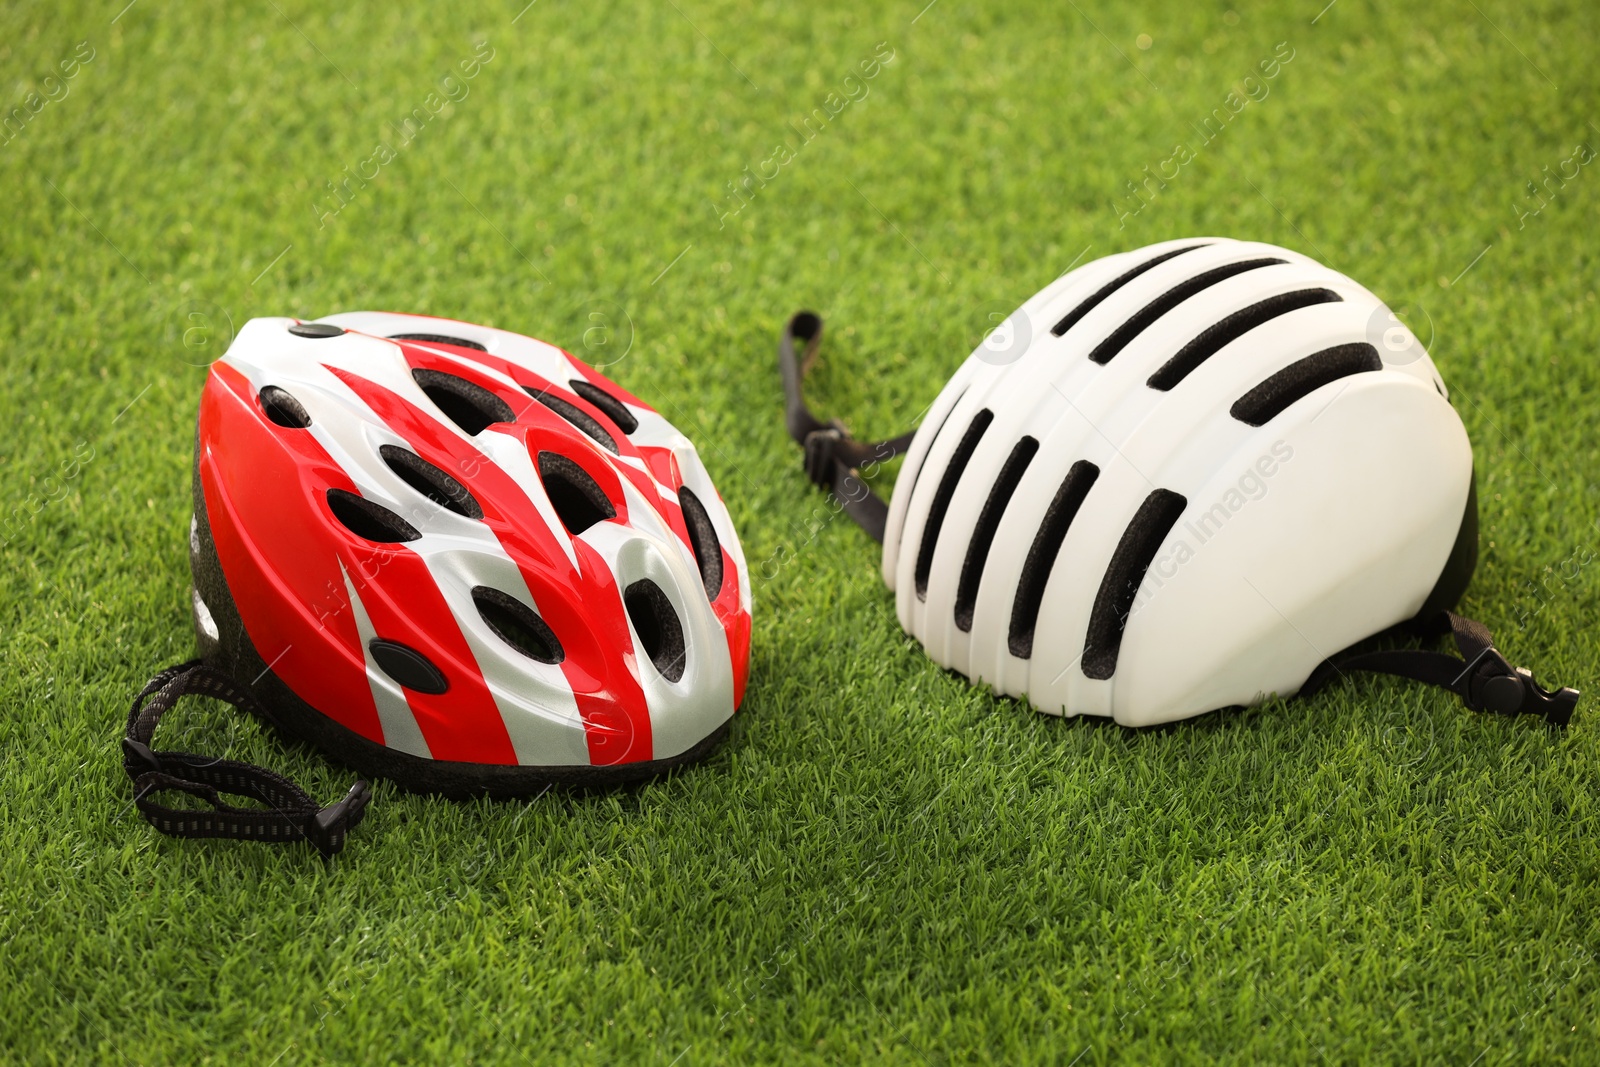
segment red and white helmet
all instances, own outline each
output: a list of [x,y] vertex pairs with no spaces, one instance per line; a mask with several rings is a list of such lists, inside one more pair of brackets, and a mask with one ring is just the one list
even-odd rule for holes
[[205,666],[249,693],[267,718],[362,772],[389,777],[406,788],[449,794],[514,795],[559,782],[606,782],[645,776],[704,755],[725,731],[747,679],[751,620],[748,572],[731,519],[691,442],[662,416],[567,353],[530,337],[441,318],[357,311],[310,322],[275,317],[251,320],[211,371],[199,408],[191,543],[195,622]]

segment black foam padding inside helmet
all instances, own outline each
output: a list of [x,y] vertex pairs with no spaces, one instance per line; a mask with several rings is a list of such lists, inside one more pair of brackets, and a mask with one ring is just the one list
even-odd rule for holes
[[714,526],[704,506],[692,490],[685,486],[679,490],[680,503],[691,546],[708,600],[715,600],[723,585],[724,573],[721,545]]
[[642,578],[628,586],[624,593],[625,607],[645,653],[660,674],[670,682],[680,681],[685,670],[687,649],[682,624],[670,600],[655,582]]
[[1096,596],[1085,641],[1081,667],[1086,677],[1103,680],[1114,674],[1124,631],[1140,585],[1159,547],[1186,507],[1186,498],[1170,490],[1157,488],[1146,497],[1119,541]]
[[578,395],[605,414],[626,435],[631,435],[638,427],[638,419],[625,404],[600,387],[582,379],[574,379],[569,382],[570,388]]
[[1100,472],[1097,466],[1085,460],[1078,460],[1070,467],[1048,508],[1025,559],[1012,612],[1008,635],[1008,646],[1013,655],[1023,658],[1031,657],[1035,630],[1046,584],[1056,564],[1060,549],[1073,520]]
[[1247,332],[1276,318],[1302,308],[1327,303],[1342,302],[1342,297],[1329,289],[1308,289],[1274,296],[1233,313],[1207,328],[1181,349],[1146,381],[1150,388],[1163,391],[1170,390],[1222,348]]
[[406,333],[389,336],[392,340],[449,345],[458,347],[487,352],[486,348],[483,344],[454,336],[428,333]]
[[576,536],[599,522],[615,518],[615,508],[596,481],[576,462],[557,453],[542,450],[538,455],[537,464],[540,477],[552,506],[569,534]]
[[466,433],[475,437],[491,424],[515,422],[515,414],[508,403],[487,389],[462,377],[444,372],[426,369],[415,369],[412,373],[414,379],[433,403]]
[[1295,402],[1325,385],[1351,375],[1381,370],[1383,363],[1375,347],[1364,341],[1330,347],[1296,361],[1267,378],[1237,400],[1230,410],[1232,417],[1252,426],[1262,426]]
[[532,387],[524,387],[533,397],[546,407],[583,432],[613,454],[620,454],[616,440],[595,418],[569,402],[548,392],[537,390]]

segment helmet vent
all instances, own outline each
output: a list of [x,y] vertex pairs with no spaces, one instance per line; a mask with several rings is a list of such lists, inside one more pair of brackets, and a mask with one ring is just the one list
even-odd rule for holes
[[992,411],[983,408],[975,416],[957,446],[936,490],[924,527],[914,571],[915,591],[919,598],[925,598],[932,561],[939,534],[947,510],[965,468],[993,418]]
[[1100,364],[1106,364],[1145,329],[1179,304],[1202,291],[1230,278],[1246,272],[1268,266],[1287,263],[1282,259],[1269,257],[1228,264],[1201,273],[1172,288],[1129,318],[1090,353],[1090,360]]
[[480,343],[453,336],[427,333],[407,333],[389,336],[391,340],[438,344],[442,344],[479,351],[487,352],[486,347]]
[[514,422],[515,415],[509,404],[485,388],[456,375],[427,369],[415,369],[412,373],[414,379],[434,404],[468,435],[476,436],[492,424]]
[[329,506],[335,518],[352,533],[367,540],[380,543],[400,543],[419,539],[422,535],[401,517],[385,507],[361,496],[338,488],[330,488],[326,495]]
[[714,600],[722,588],[724,575],[721,544],[708,513],[704,506],[692,490],[685,486],[678,492],[691,547],[697,563],[708,600]]
[[1229,315],[1205,330],[1187,344],[1147,380],[1150,388],[1163,391],[1171,389],[1218,351],[1247,332],[1276,318],[1305,307],[1342,301],[1342,297],[1329,289],[1309,289],[1274,296]]
[[303,405],[290,393],[280,387],[268,385],[259,391],[258,400],[268,419],[275,424],[288,428],[305,428],[310,426],[311,420]]
[[1052,335],[1060,337],[1096,307],[1125,285],[1156,266],[1186,252],[1206,246],[1203,243],[1173,250],[1155,257],[1123,274],[1104,286],[1082,302],[1052,329]]
[[678,682],[683,676],[686,660],[686,644],[682,625],[669,598],[652,580],[642,579],[628,586],[624,594],[625,607],[645,654],[664,678],[670,682]]
[[521,601],[497,589],[480,585],[472,590],[473,600],[483,620],[499,638],[523,655],[545,664],[557,664],[564,660],[564,650],[552,630],[533,610]]
[[432,662],[420,652],[404,644],[375,637],[368,645],[373,661],[394,681],[405,688],[427,694],[441,694],[447,691],[448,685],[446,678]]
[[631,435],[638,427],[638,419],[622,402],[591,382],[579,378],[569,382],[570,388],[578,395],[604,413],[625,435]]
[[379,454],[389,468],[412,488],[437,504],[465,517],[477,520],[484,518],[481,506],[463,485],[444,471],[408,449],[386,444],[379,447]]
[[1354,374],[1381,370],[1384,364],[1375,347],[1365,341],[1331,347],[1296,361],[1264,380],[1234,403],[1229,412],[1233,417],[1251,426],[1262,426],[1295,402],[1324,385]]
[[620,453],[616,441],[601,425],[597,420],[574,405],[549,393],[527,386],[523,387],[538,401],[586,434],[613,454]]
[[1095,598],[1081,662],[1084,675],[1099,680],[1109,679],[1114,674],[1125,628],[1139,588],[1158,549],[1186,507],[1186,498],[1170,490],[1156,489],[1147,496],[1122,536]]
[[1079,460],[1070,467],[1050,505],[1026,557],[1013,607],[1008,636],[1008,647],[1013,655],[1026,659],[1031,657],[1035,629],[1047,581],[1054,567],[1061,546],[1075,516],[1099,473],[1099,467],[1087,461]]
[[1031,436],[1023,436],[1016,444],[1001,470],[980,514],[970,542],[959,580],[954,611],[956,625],[963,632],[971,632],[977,592],[997,528],[1024,473],[1039,447],[1039,441]]
[[538,454],[539,474],[552,506],[569,534],[576,536],[600,521],[616,518],[615,508],[595,480],[574,461],[557,453],[543,451]]

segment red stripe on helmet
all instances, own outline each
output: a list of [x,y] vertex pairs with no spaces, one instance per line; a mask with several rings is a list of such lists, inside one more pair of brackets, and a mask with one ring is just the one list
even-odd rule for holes
[[[449,686],[444,693],[432,694],[401,688],[433,759],[488,764],[518,764],[516,753],[500,712],[471,649],[425,560],[408,548],[401,549],[358,590],[377,637],[398,642],[424,654],[444,676]],[[340,528],[335,532],[358,546],[362,540]]]

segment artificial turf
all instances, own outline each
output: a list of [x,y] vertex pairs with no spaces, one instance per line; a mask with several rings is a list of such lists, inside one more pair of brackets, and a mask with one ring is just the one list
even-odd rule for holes
[[[1600,143],[1594,64],[1600,9],[1587,2],[1298,3],[1231,11],[1225,2],[767,3],[348,5],[289,0],[224,9],[112,2],[11,4],[0,18],[1,109],[27,118],[0,146],[5,198],[0,553],[0,1059],[21,1062],[1055,1062],[1264,1061],[1600,1062],[1597,587],[1600,397],[1594,230],[1600,178],[1574,157]],[[133,812],[117,745],[127,701],[154,669],[191,655],[186,544],[193,421],[206,364],[251,315],[313,316],[365,307],[481,320],[560,342],[654,403],[695,439],[738,524],[754,577],[752,682],[729,739],[706,763],[634,791],[462,804],[405,795],[386,782],[346,852],[326,868],[309,849],[162,839]],[[1374,677],[1153,733],[1045,717],[944,674],[899,630],[871,543],[808,486],[782,427],[773,340],[790,311],[815,307],[832,327],[811,396],[865,435],[898,432],[994,323],[1074,261],[1194,233],[1270,240],[1318,257],[1387,298],[1428,343],[1475,445],[1483,556],[1464,609],[1492,626],[1512,659],[1588,694],[1570,731],[1472,713],[1440,691]],[[331,800],[353,775],[221,709],[197,705],[163,728],[162,743],[279,766]],[[1183,147],[1172,180],[1128,192]],[[747,167],[771,178],[732,200]]]

